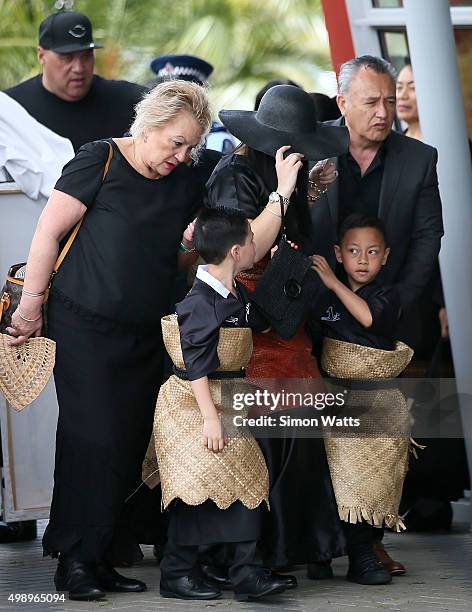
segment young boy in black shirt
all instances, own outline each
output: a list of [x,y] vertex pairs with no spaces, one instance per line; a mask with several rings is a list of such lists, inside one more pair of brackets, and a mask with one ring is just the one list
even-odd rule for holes
[[[396,287],[383,285],[379,276],[389,254],[384,231],[379,219],[355,213],[347,217],[339,229],[338,243],[335,247],[336,259],[344,267],[346,282],[339,280],[323,256],[312,255],[313,267],[327,289],[320,297],[314,309],[313,318],[325,339],[321,364],[323,369],[326,345],[331,345],[329,377],[356,380],[355,385],[363,384],[362,391],[351,391],[346,401],[349,406],[364,406],[364,416],[373,417],[379,437],[363,438],[359,436],[348,438],[325,436],[326,449],[340,516],[343,521],[349,559],[348,579],[361,584],[386,584],[391,582],[391,576],[378,560],[374,552],[374,541],[384,524],[398,531],[404,527],[398,512],[401,490],[408,463],[408,438],[400,433],[393,438],[383,431],[380,419],[386,415],[394,415],[394,423],[409,422],[407,406],[401,393],[393,395],[372,386],[371,379],[397,376],[411,359],[412,350],[404,344],[395,342],[395,335],[400,308]],[[365,465],[372,466],[368,475]],[[318,339],[315,332],[315,348]]]
[[260,529],[260,511],[263,504],[268,503],[269,483],[265,461],[257,443],[248,431],[229,438],[223,427],[227,415],[221,399],[221,380],[241,377],[252,353],[251,328],[262,331],[269,326],[249,300],[243,285],[234,280],[238,272],[253,267],[255,255],[254,237],[249,223],[240,211],[220,208],[204,210],[197,219],[194,236],[195,246],[208,265],[199,266],[191,292],[176,306],[180,342],[176,351],[175,317],[165,317],[163,321],[164,342],[174,363],[174,375],[161,387],[155,413],[154,436],[162,488],[163,507],[170,511],[167,548],[160,565],[161,573],[160,593],[165,597],[206,600],[220,597],[220,590],[204,581],[198,570],[198,547],[232,542],[235,555],[228,574],[237,600],[257,599],[282,592],[287,586],[287,577],[278,575],[263,566],[256,547]]
[[400,307],[399,298],[395,287],[383,285],[377,277],[387,260],[390,250],[387,246],[384,232],[379,219],[355,213],[346,218],[339,230],[338,243],[335,247],[336,259],[343,266],[347,279],[346,285],[337,277],[323,256],[312,255],[313,268],[319,275],[325,287],[329,290],[321,294],[315,310],[315,319],[321,323],[324,336],[378,349],[393,350],[395,346],[394,338]]

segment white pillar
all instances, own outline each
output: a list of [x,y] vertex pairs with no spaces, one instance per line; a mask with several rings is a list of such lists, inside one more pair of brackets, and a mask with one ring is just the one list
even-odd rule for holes
[[436,147],[439,153],[438,171],[445,230],[440,257],[440,263],[449,321],[451,343],[458,389],[461,394],[460,405],[470,471],[472,475],[472,397],[470,393],[472,373],[472,172],[463,99],[457,63],[456,50],[448,0],[404,0],[408,38],[415,83],[421,126],[424,141]]

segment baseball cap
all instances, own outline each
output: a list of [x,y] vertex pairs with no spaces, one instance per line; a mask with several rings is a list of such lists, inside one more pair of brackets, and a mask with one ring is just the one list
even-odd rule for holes
[[57,53],[69,53],[103,47],[93,42],[92,31],[92,26],[90,20],[85,15],[75,12],[59,12],[49,16],[39,25],[39,45],[44,48],[55,51]]

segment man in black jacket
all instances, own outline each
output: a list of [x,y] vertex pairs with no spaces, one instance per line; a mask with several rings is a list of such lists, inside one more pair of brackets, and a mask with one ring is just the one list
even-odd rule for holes
[[[397,331],[397,338],[411,343],[410,315],[430,280],[436,265],[443,231],[442,212],[436,169],[437,150],[421,142],[392,131],[396,98],[396,74],[393,66],[381,58],[370,56],[362,56],[342,64],[338,79],[339,91],[337,102],[343,116],[330,125],[346,125],[350,135],[349,152],[333,160],[338,171],[338,178],[312,207],[311,214],[314,230],[314,239],[308,250],[312,253],[323,255],[334,269],[336,265],[334,249],[339,226],[349,214],[356,212],[379,217],[385,229],[390,253],[388,260],[378,278],[384,284],[396,284],[400,298],[402,313]],[[373,529],[365,523],[360,523],[355,542],[347,542],[348,548],[361,547],[375,539],[374,548],[385,569],[392,574],[404,573],[405,568],[387,555],[381,543],[382,529]],[[372,558],[368,562],[367,555],[357,569],[357,581],[362,583],[367,574],[379,573]],[[309,194],[316,196],[316,188],[311,184]],[[312,568],[312,577],[316,577],[316,568]]]
[[350,147],[348,153],[334,160],[339,173],[338,180],[331,184],[327,192],[312,208],[312,219],[315,237],[311,251],[325,256],[331,265],[335,266],[334,246],[339,225],[352,211],[380,217],[383,223],[391,251],[388,261],[382,272],[382,283],[396,283],[404,313],[420,297],[434,270],[443,233],[442,212],[436,171],[437,151],[432,147],[392,130],[395,108],[395,72],[393,67],[382,58],[363,56],[345,63],[340,69],[338,103],[343,117],[330,124],[347,126],[350,134]]
[[19,103],[38,121],[58,134],[71,140],[75,150],[87,142],[109,137],[121,137],[128,129],[134,115],[134,107],[140,100],[147,89],[140,85],[124,81],[117,81],[104,79],[94,74],[94,49],[102,47],[93,41],[91,22],[85,15],[74,12],[60,12],[49,16],[40,24],[39,31],[38,61],[42,66],[43,73],[4,91]]

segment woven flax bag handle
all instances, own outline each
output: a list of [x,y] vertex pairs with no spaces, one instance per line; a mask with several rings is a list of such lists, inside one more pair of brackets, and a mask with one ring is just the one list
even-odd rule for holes
[[[75,239],[83,221],[85,214],[76,225],[73,230],[62,250],[57,259],[53,268],[51,279],[57,272],[63,261],[70,249]],[[105,165],[102,179],[102,183],[103,183],[107,175],[113,154],[113,149],[111,143],[107,143],[109,147],[108,157]]]

